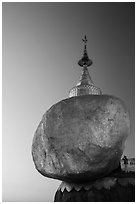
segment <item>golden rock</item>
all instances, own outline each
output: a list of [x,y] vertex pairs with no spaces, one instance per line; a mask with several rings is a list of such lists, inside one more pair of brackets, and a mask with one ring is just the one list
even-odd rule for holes
[[82,182],[86,182],[107,175],[114,170],[118,168],[122,153],[123,153],[125,141],[130,132],[130,123],[129,114],[125,106],[124,102],[116,97],[108,95],[86,95],[84,96],[79,96],[66,99],[59,102],[51,107],[44,115],[36,131],[33,139],[32,150],[33,161],[34,161],[36,168],[41,174],[47,177],[53,178],[69,182],[73,182],[77,183]]

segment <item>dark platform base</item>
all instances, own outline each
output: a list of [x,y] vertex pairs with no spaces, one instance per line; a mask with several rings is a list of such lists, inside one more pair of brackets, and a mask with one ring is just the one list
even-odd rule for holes
[[74,184],[66,183],[62,182],[61,186],[60,186],[55,195],[54,201],[57,202],[134,202],[135,200],[135,187],[134,180],[135,174],[136,173],[132,172],[127,173],[122,171],[118,173],[110,175],[109,177],[106,177],[102,179],[98,179],[98,180],[91,183],[91,182],[87,184]]

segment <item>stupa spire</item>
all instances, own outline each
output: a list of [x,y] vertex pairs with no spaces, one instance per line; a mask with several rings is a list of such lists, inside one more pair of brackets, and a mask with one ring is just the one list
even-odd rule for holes
[[78,62],[79,65],[83,67],[83,65],[86,65],[87,67],[92,65],[92,62],[89,58],[87,53],[87,49],[86,45],[88,40],[87,39],[86,35],[85,34],[84,39],[81,40],[84,42],[84,52],[83,56]]
[[95,86],[93,81],[92,80],[88,71],[88,67],[92,65],[92,61],[93,60],[89,59],[87,51],[87,38],[85,34],[84,39],[81,40],[84,42],[84,53],[82,58],[78,61],[78,65],[82,67],[83,67],[82,74],[79,81],[76,86],[71,89],[69,93],[69,97],[84,95],[89,95],[91,94],[96,95],[100,95],[101,93],[101,89]]

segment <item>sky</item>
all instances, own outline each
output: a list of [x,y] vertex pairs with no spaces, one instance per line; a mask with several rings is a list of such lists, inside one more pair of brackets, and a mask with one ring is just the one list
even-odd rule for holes
[[2,136],[3,158],[2,168],[3,174],[3,201],[46,202],[53,201],[55,193],[61,181],[51,179],[44,177],[35,169],[31,154],[31,148],[33,136],[44,113],[55,103],[68,97],[69,91],[72,87],[76,85],[81,75],[81,68],[77,63],[82,56],[83,52],[83,44],[82,39],[86,33],[88,39],[87,48],[89,57],[93,60],[93,65],[89,69],[90,75],[96,86],[100,87],[103,93],[116,96],[124,100],[130,113],[131,125],[131,133],[128,138],[126,143],[125,154],[129,157],[134,157],[135,151],[135,113],[135,58],[134,3],[95,3],[91,2],[87,3],[81,2],[74,3],[42,2],[2,2],[2,81],[3,126],[3,138]]

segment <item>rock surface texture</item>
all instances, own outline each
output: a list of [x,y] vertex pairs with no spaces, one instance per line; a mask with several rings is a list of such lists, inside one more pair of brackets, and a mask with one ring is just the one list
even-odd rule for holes
[[35,133],[32,146],[32,155],[37,170],[44,176],[53,178],[69,182],[72,181],[76,183],[89,181],[106,175],[118,168],[121,156],[123,152],[125,141],[130,132],[130,126],[129,115],[123,101],[113,96],[105,95],[88,95],[86,96],[81,96],[69,98],[61,101],[51,107],[44,115]]

